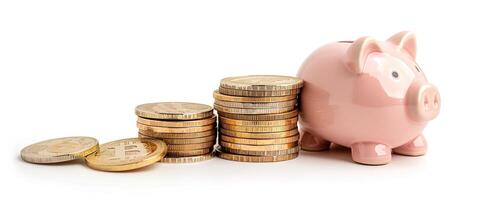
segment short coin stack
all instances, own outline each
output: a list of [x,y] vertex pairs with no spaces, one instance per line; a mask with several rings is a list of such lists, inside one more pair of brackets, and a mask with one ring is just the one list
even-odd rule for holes
[[215,100],[214,108],[218,111],[219,119],[219,146],[217,150],[217,155],[223,159],[246,162],[271,162],[289,160],[298,157],[299,148],[298,144],[299,134],[297,127],[297,97],[303,85],[303,80],[294,77],[270,75],[253,75],[251,76],[229,77],[221,80],[219,89],[213,93]]
[[138,117],[137,124],[140,138],[155,138],[164,141],[167,146],[167,151],[166,156],[160,162],[177,163],[186,163],[207,160],[213,157],[213,149],[216,139],[216,118],[213,112],[213,108],[207,105],[195,103],[181,102],[163,102],[159,103],[153,103],[143,104],[136,107],[135,112]]

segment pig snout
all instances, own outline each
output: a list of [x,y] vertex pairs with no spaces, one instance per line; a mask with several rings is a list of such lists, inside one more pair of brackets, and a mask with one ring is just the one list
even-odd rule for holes
[[409,113],[414,121],[428,121],[433,119],[439,114],[441,102],[439,92],[437,88],[431,84],[427,83],[423,83],[415,82],[410,87],[407,95],[408,97],[408,102],[407,104],[409,108]]

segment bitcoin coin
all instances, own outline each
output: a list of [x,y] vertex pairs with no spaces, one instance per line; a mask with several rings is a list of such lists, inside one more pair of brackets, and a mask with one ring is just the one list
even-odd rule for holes
[[167,146],[168,151],[179,151],[194,150],[199,149],[210,148],[214,146],[216,142],[212,141],[210,142],[201,143],[195,144],[182,144],[178,145],[171,144]]
[[270,97],[287,96],[296,95],[300,93],[300,89],[284,90],[261,91],[242,90],[232,89],[220,87],[219,89],[219,93],[227,95],[236,96],[257,97]]
[[223,159],[234,161],[247,162],[274,162],[290,160],[296,158],[298,155],[298,153],[274,156],[250,156],[246,155],[232,154],[219,151],[217,151],[217,156]]
[[233,96],[222,94],[217,91],[219,90],[215,90],[213,94],[213,97],[217,100],[223,101],[240,102],[279,102],[292,100],[296,100],[297,96],[296,94],[294,95],[287,96],[269,97],[249,97]]
[[243,132],[255,132],[253,133],[262,132],[279,132],[291,130],[297,128],[297,124],[288,125],[282,126],[241,126],[231,125],[223,123],[222,124],[221,122],[220,127],[228,130]]
[[297,103],[298,102],[294,99],[295,100],[291,100],[279,102],[257,102],[259,103],[253,102],[237,102],[225,101],[215,100],[215,104],[224,107],[238,108],[245,109],[268,109],[275,108],[294,107]]
[[149,126],[137,123],[137,128],[141,130],[148,130],[159,133],[185,133],[202,132],[214,129],[215,128],[215,124],[205,125],[206,126],[186,127],[182,127],[184,128],[176,127],[175,128],[169,127],[165,127]]
[[210,153],[208,154],[196,156],[182,157],[166,157],[161,160],[161,162],[166,163],[191,163],[203,161],[211,159],[214,157],[213,153]]
[[297,124],[298,119],[297,118],[297,117],[292,118],[283,120],[265,121],[257,121],[243,120],[239,120],[231,119],[223,117],[219,117],[219,122],[221,123],[238,126],[281,126]]
[[203,149],[190,150],[180,151],[168,151],[165,157],[180,157],[195,156],[207,154],[213,151],[213,148],[207,148]]
[[280,132],[260,133],[241,132],[237,131],[233,131],[221,128],[219,130],[222,135],[227,135],[227,136],[243,138],[258,139],[268,139],[281,138],[293,136],[299,134],[298,129],[293,129],[288,131]]
[[249,75],[247,76],[243,76],[229,77],[222,79],[220,83],[220,87],[242,90],[260,91],[281,90],[288,90],[301,88],[303,85],[303,80],[295,77],[272,75]]
[[296,142],[285,144],[265,145],[259,145],[261,146],[253,145],[248,145],[231,143],[220,140],[219,145],[227,148],[244,150],[253,151],[272,151],[289,149],[298,146],[298,143]]
[[43,141],[30,145],[26,147],[21,150],[21,157],[24,161],[32,163],[38,163],[42,164],[47,163],[56,163],[68,161],[77,159],[82,158],[98,150],[98,142],[95,138],[87,137],[83,137],[77,136],[75,137],[68,137],[52,139]]
[[288,112],[283,113],[271,114],[261,114],[257,115],[243,114],[238,114],[222,112],[218,112],[219,116],[231,119],[243,120],[256,121],[266,121],[281,120],[290,118],[297,117],[298,113],[298,111],[297,110],[293,110]]
[[216,118],[217,117],[213,116],[210,118],[202,119],[198,120],[178,121],[170,120],[172,121],[162,120],[155,120],[138,117],[137,123],[143,124],[148,126],[167,127],[186,127],[203,126],[212,124],[216,122]]
[[150,137],[162,139],[167,138],[173,139],[190,138],[196,138],[209,136],[217,134],[216,133],[216,129],[212,129],[210,130],[201,132],[185,133],[163,133],[155,132],[151,130],[139,130],[139,134]]
[[220,112],[249,115],[254,114],[252,115],[265,114],[271,114],[282,113],[290,111],[295,109],[295,106],[286,107],[280,108],[272,108],[252,109],[234,108],[226,107],[215,104],[214,106],[216,111]]
[[216,149],[220,149],[222,152],[226,152],[228,153],[244,155],[259,156],[275,156],[291,154],[299,152],[300,148],[299,146],[292,148],[284,150],[268,151],[250,151],[237,149],[233,149],[220,146]]
[[224,141],[237,144],[256,145],[266,145],[285,144],[299,141],[299,135],[284,138],[272,139],[247,139],[243,138],[231,137],[224,135],[220,135],[220,140]]
[[160,140],[141,138],[128,138],[130,139],[125,139],[114,141],[100,145],[99,150],[96,154],[92,154],[86,157],[86,162],[88,166],[94,169],[105,171],[126,171],[141,168],[155,163],[162,159],[165,155],[167,150],[166,144]]
[[213,116],[213,111],[212,107],[207,105],[195,103],[183,102],[162,102],[160,103],[149,103],[140,105],[136,107],[135,112],[137,116],[144,118],[155,119],[178,120],[192,120],[206,118]]
[[[165,142],[165,143],[169,145],[172,144],[195,144],[209,142],[215,142],[216,136],[217,135],[211,135],[211,136],[196,138],[188,138],[178,139],[164,138],[159,140],[161,140]],[[142,138],[153,138],[151,137],[139,134],[139,137]],[[158,137],[157,139],[159,139]]]

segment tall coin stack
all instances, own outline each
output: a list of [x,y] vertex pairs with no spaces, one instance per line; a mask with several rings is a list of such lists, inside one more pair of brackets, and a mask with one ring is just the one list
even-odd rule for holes
[[167,153],[162,162],[175,163],[186,163],[207,160],[213,157],[213,149],[216,139],[216,118],[213,112],[213,108],[207,105],[195,103],[181,102],[162,102],[160,103],[153,103],[143,104],[136,107],[135,112],[138,117],[137,124],[140,138],[155,138],[164,141],[167,146]]
[[219,89],[213,93],[215,101],[214,106],[218,112],[219,120],[219,145],[217,151],[217,155],[221,158],[229,160],[247,162],[271,162],[289,160],[298,157],[299,148],[298,144],[299,134],[297,127],[297,97],[303,85],[303,80],[294,77],[270,75],[253,75],[251,76],[229,77],[221,80]]

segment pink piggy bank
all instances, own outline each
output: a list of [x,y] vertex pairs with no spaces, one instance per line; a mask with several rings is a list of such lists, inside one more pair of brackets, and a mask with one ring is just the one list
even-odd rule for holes
[[411,32],[401,32],[384,41],[378,41],[370,37],[363,37],[353,41],[345,41],[335,42],[321,47],[309,56],[298,71],[298,76],[304,80],[304,86],[300,99],[300,117],[301,145],[302,149],[310,151],[320,151],[329,149],[331,144],[341,145],[350,148],[353,161],[363,164],[374,165],[380,165],[390,163],[392,152],[403,155],[412,156],[419,156],[426,153],[427,145],[422,132],[428,121],[433,119],[438,115],[440,107],[440,97],[437,88],[429,83],[421,69],[415,61],[416,51],[416,38]]

